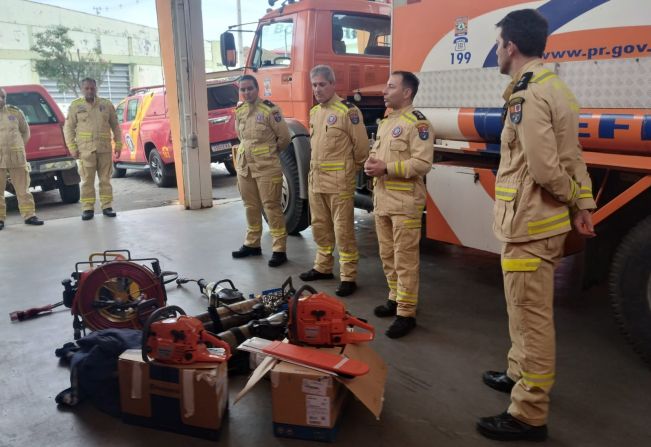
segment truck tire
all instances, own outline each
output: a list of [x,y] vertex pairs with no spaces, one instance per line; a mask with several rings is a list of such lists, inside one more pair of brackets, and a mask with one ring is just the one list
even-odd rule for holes
[[126,176],[127,169],[125,168],[117,168],[115,163],[113,163],[113,167],[112,178],[122,178]]
[[298,169],[293,152],[289,147],[280,154],[283,177],[283,189],[281,199],[281,204],[286,223],[286,229],[289,235],[297,235],[303,230],[308,227],[310,222],[309,207],[308,201],[300,198],[299,192],[300,192],[298,173]]
[[237,173],[233,160],[225,160],[223,163],[230,176],[235,176]]
[[651,255],[651,215],[636,225],[622,240],[616,251],[612,262],[609,280],[609,290],[611,302],[615,318],[619,325],[621,330],[636,351],[646,361],[651,363]]
[[80,188],[79,184],[68,185],[62,184],[58,187],[60,195],[63,202],[70,204],[79,202],[80,198]]
[[175,185],[176,183],[175,173],[173,164],[164,164],[160,155],[156,149],[152,149],[149,155],[149,163],[151,178],[158,187],[170,187]]

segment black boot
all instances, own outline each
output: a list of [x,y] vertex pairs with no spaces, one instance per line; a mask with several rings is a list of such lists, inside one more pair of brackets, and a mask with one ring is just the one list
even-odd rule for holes
[[485,384],[490,387],[501,392],[510,393],[515,383],[505,372],[491,371],[485,371],[482,375],[482,379]]
[[398,338],[402,337],[406,335],[414,329],[416,325],[416,321],[414,317],[409,317],[395,316],[397,317],[385,333],[389,338]]
[[335,291],[336,295],[342,297],[348,296],[352,294],[356,291],[357,287],[356,282],[352,281],[342,281]]
[[232,257],[235,258],[242,258],[250,256],[257,256],[261,255],[261,248],[259,247],[251,247],[244,245],[241,248],[236,251],[232,251]]
[[40,219],[36,216],[32,216],[24,221],[25,224],[30,225],[43,225],[44,223],[44,221]]
[[326,279],[333,279],[334,275],[331,273],[322,273],[314,269],[308,271],[300,274],[299,277],[302,280],[307,282],[312,281]]
[[548,435],[547,426],[532,426],[515,418],[506,412],[496,416],[480,418],[476,426],[479,433],[488,438],[503,441],[521,440],[532,441],[545,441]]
[[270,267],[277,267],[287,262],[287,257],[285,252],[273,252],[272,255],[271,259],[267,262]]
[[110,207],[102,210],[103,215],[107,216],[108,217],[116,217],[117,215],[117,213]]
[[397,302],[392,300],[388,300],[385,304],[377,306],[374,310],[374,314],[378,317],[383,317],[396,316],[397,306]]
[[93,219],[94,215],[94,211],[92,210],[84,210],[82,213],[81,219],[84,220],[84,221]]

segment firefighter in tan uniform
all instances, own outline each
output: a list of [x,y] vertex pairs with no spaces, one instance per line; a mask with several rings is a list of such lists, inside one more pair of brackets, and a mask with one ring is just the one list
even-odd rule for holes
[[[35,215],[35,205],[33,197],[29,190],[31,180],[26,159],[25,146],[30,137],[30,130],[23,113],[19,108],[6,104],[6,91],[0,88],[0,180],[1,190],[4,192],[7,181],[7,173],[9,174],[18,202],[18,207],[26,225],[41,225],[45,223]],[[3,196],[0,201],[0,230],[4,229],[4,221],[6,217],[6,204]]]
[[414,328],[419,286],[419,244],[421,237],[422,213],[425,205],[426,193],[423,177],[431,168],[433,160],[433,130],[423,114],[413,108],[412,102],[418,90],[419,80],[412,72],[396,71],[391,74],[383,93],[386,106],[394,110],[380,124],[377,138],[365,167],[366,174],[374,178],[374,215],[380,255],[389,288],[389,296],[386,304],[376,307],[374,313],[378,317],[396,316],[395,320],[385,334],[391,338],[403,337]]
[[341,283],[336,290],[337,296],[348,296],[356,290],[357,263],[359,258],[353,226],[354,206],[354,196],[357,172],[361,169],[368,155],[369,142],[361,113],[357,107],[335,94],[335,76],[330,66],[320,65],[313,68],[310,73],[313,92],[318,103],[310,112],[311,154],[310,169],[308,179],[312,232],[317,246],[317,251],[314,266],[311,270],[300,274],[300,278],[305,281],[333,278],[334,248],[338,247]]
[[553,317],[554,267],[562,255],[565,240],[573,222],[578,233],[586,237],[595,236],[590,211],[596,207],[592,194],[592,186],[578,141],[579,106],[572,92],[554,73],[544,68],[540,58],[545,47],[548,29],[546,20],[535,10],[520,10],[509,13],[498,25],[497,56],[501,72],[513,78],[505,93],[505,120],[501,138],[501,157],[495,188],[494,232],[503,243],[502,263],[511,345],[508,355],[508,368],[505,372],[486,371],[482,380],[490,387],[511,394],[511,404],[507,411],[497,416],[480,419],[476,428],[485,436],[500,440],[546,440],[550,390],[555,382],[555,334]]
[[238,250],[231,253],[234,258],[261,255],[260,241],[262,232],[262,210],[265,213],[273,241],[273,254],[267,265],[277,267],[287,261],[286,250],[287,235],[284,216],[281,207],[282,184],[283,180],[279,152],[287,148],[290,142],[289,129],[278,107],[269,101],[260,101],[258,84],[255,77],[245,74],[240,81],[240,88],[244,101],[236,110],[236,127],[240,143],[236,150],[235,162],[239,189],[246,210],[247,230],[244,245]]
[[122,145],[121,138],[121,131],[114,106],[109,100],[97,97],[96,93],[97,89],[95,80],[87,78],[82,81],[82,90],[84,97],[76,99],[71,103],[64,128],[64,134],[67,146],[74,157],[79,159],[79,171],[82,182],[81,187],[82,220],[89,220],[93,218],[96,198],[95,187],[95,174],[99,179],[99,191],[100,205],[105,216],[115,217],[116,213],[112,208],[113,195],[110,180],[113,168],[111,141],[111,130],[113,134],[115,155],[119,157]]

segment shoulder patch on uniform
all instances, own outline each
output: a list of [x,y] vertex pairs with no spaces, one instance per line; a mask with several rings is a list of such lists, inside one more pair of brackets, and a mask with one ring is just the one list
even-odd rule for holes
[[515,85],[513,89],[512,94],[517,92],[520,91],[526,90],[529,83],[533,75],[533,72],[525,72]]
[[277,122],[281,122],[282,118],[282,116],[279,110],[274,110],[272,114],[275,121]]
[[417,110],[413,110],[412,113],[418,120],[426,120],[426,118],[421,112]]
[[418,131],[419,138],[424,141],[428,139],[429,137],[429,125],[426,123],[418,123],[416,127]]
[[355,107],[355,105],[351,102],[347,100],[341,100],[341,103],[345,105],[348,109],[351,109]]
[[262,102],[269,107],[275,107],[275,104],[269,100],[267,99],[263,100]]
[[360,117],[358,112],[356,108],[352,108],[354,109],[349,110],[348,116],[352,124],[355,125],[359,124],[360,120]]
[[509,100],[508,105],[508,111],[510,120],[514,124],[518,124],[521,122],[523,114],[522,105],[524,103],[525,99],[521,97],[517,97]]

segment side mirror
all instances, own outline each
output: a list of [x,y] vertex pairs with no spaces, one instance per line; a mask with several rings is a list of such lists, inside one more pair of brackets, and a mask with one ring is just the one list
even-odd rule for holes
[[222,64],[227,67],[235,67],[237,63],[237,54],[234,36],[231,32],[223,32],[220,37],[220,49]]

